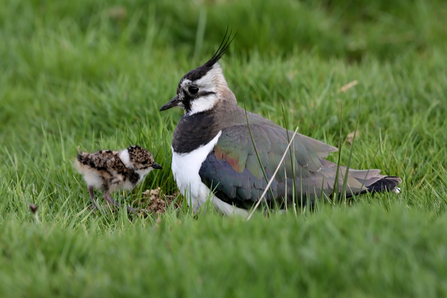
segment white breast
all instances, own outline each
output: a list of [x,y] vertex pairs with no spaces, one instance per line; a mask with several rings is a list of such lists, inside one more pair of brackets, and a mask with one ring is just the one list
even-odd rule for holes
[[188,153],[183,153],[181,154],[177,153],[172,149],[173,154],[172,161],[172,171],[178,187],[182,194],[187,196],[189,206],[193,206],[196,211],[204,202],[201,195],[209,195],[209,188],[207,194],[202,194],[203,189],[202,185],[206,187],[202,182],[199,173],[202,164],[210,152],[211,152],[221,135],[221,130],[209,143],[198,148]]
[[146,168],[148,169],[136,170],[135,170],[139,175],[140,176],[138,182],[135,184],[137,185],[144,179],[146,175],[152,171],[152,168]]
[[152,169],[153,168],[147,168],[149,169],[139,170],[135,170],[135,172],[139,174],[139,179],[135,184],[131,183],[128,179],[123,177],[122,182],[118,184],[115,184],[111,186],[110,191],[112,192],[116,190],[122,189],[123,190],[130,190],[132,189],[142,181],[145,177]]
[[213,195],[209,188],[202,182],[199,173],[201,166],[218,141],[221,134],[220,130],[216,137],[207,144],[196,149],[191,152],[184,154],[175,153],[172,147],[172,171],[178,187],[182,194],[187,197],[187,201],[189,206],[194,208],[196,212],[208,199],[212,201],[214,207],[226,215],[238,214],[242,215],[246,215],[247,211],[233,206],[222,201]]

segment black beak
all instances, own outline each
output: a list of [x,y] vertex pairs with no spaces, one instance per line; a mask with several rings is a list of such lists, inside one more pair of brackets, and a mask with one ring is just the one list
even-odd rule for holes
[[154,162],[152,165],[152,168],[155,169],[163,169],[161,168],[163,167],[158,164]]
[[173,107],[175,107],[179,105],[180,101],[178,98],[178,96],[175,96],[175,97],[171,99],[171,100],[161,107],[159,111],[162,111],[167,110]]

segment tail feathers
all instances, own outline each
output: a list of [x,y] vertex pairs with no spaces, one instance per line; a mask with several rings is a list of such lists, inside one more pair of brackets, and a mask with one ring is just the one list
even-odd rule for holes
[[74,163],[79,173],[83,174],[84,172],[84,167],[87,165],[92,166],[90,165],[91,161],[88,153],[78,150],[78,151],[75,162]]
[[83,153],[80,149],[80,146],[78,146],[77,149],[77,160],[81,162],[82,158],[83,158],[84,152]]
[[78,152],[78,153],[76,157],[77,161],[84,164],[86,163],[85,158],[85,154],[82,152]]
[[[398,186],[402,181],[400,177],[381,175],[379,169],[360,170],[352,169],[350,167],[347,183],[346,196],[351,197],[355,195],[363,194],[369,192],[383,192],[387,191],[394,192],[399,192]],[[346,167],[341,166],[339,167],[335,164],[329,161],[322,159],[323,171],[322,172],[326,179],[330,180],[336,177],[337,170],[340,170],[339,185],[339,189],[341,189],[344,182],[345,174],[347,170]]]
[[367,191],[370,192],[376,192],[393,191],[398,192],[398,190],[397,185],[401,183],[402,182],[401,178],[400,178],[396,176],[386,176],[372,184],[367,186]]

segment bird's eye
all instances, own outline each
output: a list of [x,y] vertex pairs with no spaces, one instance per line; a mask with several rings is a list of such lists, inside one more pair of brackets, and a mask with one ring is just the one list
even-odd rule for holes
[[188,89],[188,91],[192,94],[196,94],[199,90],[199,88],[194,86],[190,86]]

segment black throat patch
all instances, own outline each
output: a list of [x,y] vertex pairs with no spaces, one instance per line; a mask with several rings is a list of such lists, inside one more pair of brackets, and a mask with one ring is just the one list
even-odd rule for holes
[[188,153],[200,147],[209,143],[218,133],[220,129],[216,120],[211,111],[205,111],[190,116],[184,115],[182,117],[179,121],[174,132],[172,146],[175,153]]

